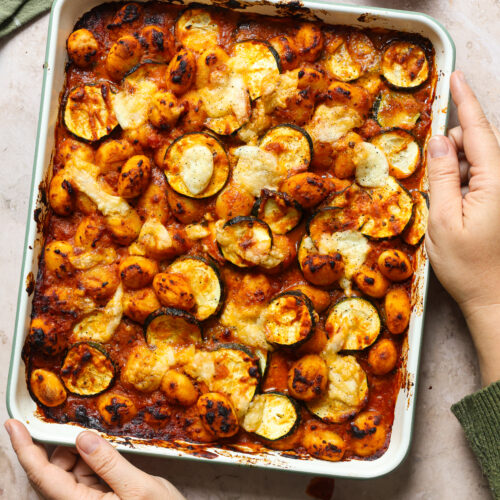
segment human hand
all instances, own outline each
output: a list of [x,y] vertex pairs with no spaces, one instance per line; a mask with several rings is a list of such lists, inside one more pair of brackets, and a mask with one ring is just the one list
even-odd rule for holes
[[33,442],[26,428],[21,422],[10,419],[5,424],[18,459],[35,489],[45,498],[51,500],[104,500],[123,499],[138,500],[143,499],[180,500],[184,498],[172,484],[162,478],[149,475],[132,465],[101,437],[90,431],[83,432],[77,437],[76,448],[57,447],[49,459],[44,447]]
[[[439,280],[461,307],[470,330],[478,353],[483,383],[488,384],[500,379],[500,135],[488,122],[474,94],[466,82],[462,73],[457,71],[451,76],[451,94],[457,108],[460,125],[450,130],[448,137],[436,136],[430,139],[428,146],[428,160],[430,191],[430,208],[426,247],[433,268]],[[458,159],[465,154],[466,161]]]

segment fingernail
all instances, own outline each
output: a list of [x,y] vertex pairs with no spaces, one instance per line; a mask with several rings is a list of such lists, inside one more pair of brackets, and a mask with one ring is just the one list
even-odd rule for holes
[[95,434],[91,432],[84,432],[78,436],[78,447],[86,454],[92,454],[101,444],[101,438]]
[[429,140],[428,148],[429,154],[431,158],[436,158],[446,156],[448,153],[449,148],[448,143],[444,136],[434,136]]
[[9,435],[10,437],[12,433],[12,427],[10,421],[6,421],[4,424],[4,426]]
[[465,82],[466,81],[465,76],[463,72],[459,70],[455,71],[456,74],[458,79],[463,82]]

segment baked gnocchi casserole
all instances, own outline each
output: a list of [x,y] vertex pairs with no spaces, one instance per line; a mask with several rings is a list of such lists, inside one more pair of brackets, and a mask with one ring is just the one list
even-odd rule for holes
[[384,454],[389,442],[396,398],[402,382],[403,346],[412,309],[411,291],[417,253],[426,229],[427,195],[421,190],[425,176],[423,149],[429,132],[436,77],[431,42],[413,34],[327,25],[289,17],[273,18],[198,5],[180,6],[152,3],[106,4],[88,12],[77,24],[67,41],[68,62],[57,127],[51,178],[45,189],[48,210],[43,222],[44,243],[35,290],[31,325],[23,351],[29,389],[41,415],[49,421],[78,424],[115,435],[162,441],[167,446],[219,445],[247,451],[286,450],[288,454],[327,460],[372,459]]

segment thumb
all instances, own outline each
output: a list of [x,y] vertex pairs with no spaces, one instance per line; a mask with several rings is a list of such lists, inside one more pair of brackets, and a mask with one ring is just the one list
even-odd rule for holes
[[428,162],[430,197],[430,202],[429,221],[430,225],[437,223],[442,226],[453,228],[460,228],[462,225],[462,201],[461,186],[459,164],[457,153],[450,140],[444,136],[434,136],[429,140],[428,147]]
[[76,444],[77,448],[82,458],[95,473],[106,482],[109,486],[121,499],[154,498],[158,498],[159,483],[154,477],[147,474],[135,467],[116,451],[111,445],[98,435],[92,432],[87,431],[82,433],[77,437]]

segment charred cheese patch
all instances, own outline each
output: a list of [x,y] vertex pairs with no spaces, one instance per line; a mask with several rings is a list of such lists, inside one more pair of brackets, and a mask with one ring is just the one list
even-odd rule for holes
[[383,186],[386,182],[389,175],[389,165],[383,151],[371,143],[365,142],[357,143],[354,149],[354,162],[356,166],[355,178],[358,184],[365,187],[376,187]]
[[123,297],[123,290],[120,284],[113,296],[102,310],[93,313],[86,317],[73,328],[73,337],[75,341],[90,341],[102,343],[106,343],[110,341],[121,320],[123,313],[122,299]]
[[314,141],[325,143],[337,141],[348,132],[354,128],[359,127],[363,124],[363,120],[357,111],[351,108],[342,105],[330,106],[321,103],[315,110],[314,114],[311,120],[306,126],[306,130],[310,135]]
[[326,352],[322,354],[328,366],[328,383],[327,392],[317,400],[307,403],[309,410],[321,419],[329,423],[341,423],[358,413],[365,403],[368,397],[368,387],[366,374],[353,356],[340,356],[334,353]]

